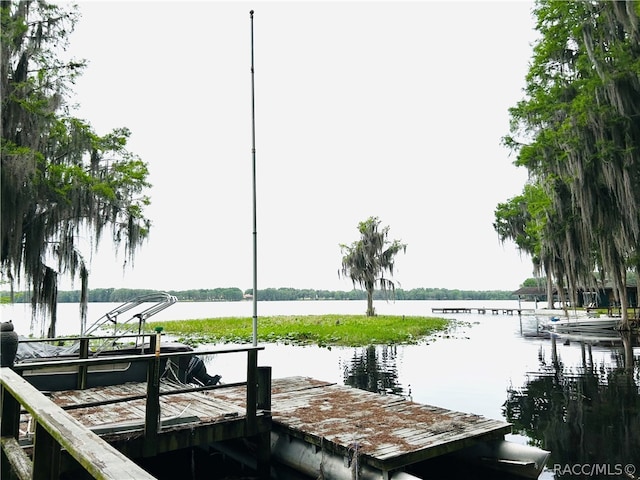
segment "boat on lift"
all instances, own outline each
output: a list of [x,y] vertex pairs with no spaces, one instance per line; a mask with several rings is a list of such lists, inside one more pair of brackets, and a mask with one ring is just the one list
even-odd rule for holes
[[564,318],[555,316],[551,317],[547,325],[552,330],[558,332],[574,332],[597,331],[601,331],[614,330],[618,328],[620,323],[620,318],[604,316],[594,317],[589,316],[581,317],[566,317]]
[[[144,333],[147,319],[177,302],[176,297],[163,292],[135,297],[106,313],[87,328],[81,337],[34,339],[19,337],[13,365],[14,370],[21,372],[24,379],[42,391],[54,391],[74,389],[79,385],[80,368],[76,365],[67,365],[61,360],[75,360],[83,358],[113,358],[113,363],[86,366],[86,388],[145,381],[148,373],[147,361],[131,361],[131,356],[157,353],[154,340],[160,344],[158,352],[162,354],[195,352],[189,345],[176,342],[161,342],[160,337],[161,327],[154,333]],[[184,383],[196,383],[204,385],[214,385],[220,382],[220,376],[208,374],[203,361],[195,355],[182,355],[173,359],[163,354],[160,358],[160,373]],[[3,322],[3,332],[13,330],[13,325],[8,322]],[[126,320],[120,321],[121,314],[132,313]],[[50,364],[42,368],[42,363]]]

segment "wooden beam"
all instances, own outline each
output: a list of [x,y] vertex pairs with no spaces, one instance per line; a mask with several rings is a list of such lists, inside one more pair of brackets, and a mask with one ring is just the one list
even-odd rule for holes
[[271,394],[272,372],[272,368],[267,366],[257,367],[257,409],[269,411],[271,410]]
[[[6,392],[16,399],[49,436],[53,440],[62,448],[68,451],[85,470],[96,479],[107,480],[153,480],[154,477],[101,439],[48,399],[40,392],[8,367],[2,367],[0,371],[0,381]],[[37,446],[39,430],[37,430],[35,442]],[[40,478],[34,470],[34,478]],[[36,461],[33,468],[40,467]]]
[[257,351],[249,351],[247,358],[247,376],[246,399],[246,414],[247,430],[250,436],[257,433],[256,421],[257,403],[258,399],[257,394],[258,387],[257,366]]
[[61,447],[54,436],[38,421],[35,431],[33,455],[33,480],[55,480],[59,478],[60,466]]
[[12,473],[20,480],[31,480],[33,476],[33,469],[31,460],[14,437],[1,437],[0,441],[2,448],[2,471],[0,474],[0,478],[10,478]]
[[147,457],[155,456],[157,453],[157,440],[161,414],[159,398],[159,359],[155,359],[150,362],[147,385],[147,396],[145,406],[145,449],[144,456]]

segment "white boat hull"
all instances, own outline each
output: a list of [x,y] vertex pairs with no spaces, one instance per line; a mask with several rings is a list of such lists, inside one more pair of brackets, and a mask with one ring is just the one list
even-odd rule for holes
[[612,330],[617,328],[620,322],[620,318],[604,317],[597,317],[593,318],[580,318],[558,319],[552,318],[548,326],[555,331],[562,332],[577,331]]

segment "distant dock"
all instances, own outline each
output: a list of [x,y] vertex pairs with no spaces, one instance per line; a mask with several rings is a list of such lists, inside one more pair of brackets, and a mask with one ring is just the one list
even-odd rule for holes
[[519,315],[524,314],[531,314],[535,313],[535,309],[509,308],[499,307],[495,308],[491,307],[476,307],[472,308],[466,307],[439,307],[435,308],[432,308],[432,313],[450,314],[461,313],[472,314],[470,313],[485,314],[489,312],[494,315],[502,314],[509,315],[514,315],[514,313]]

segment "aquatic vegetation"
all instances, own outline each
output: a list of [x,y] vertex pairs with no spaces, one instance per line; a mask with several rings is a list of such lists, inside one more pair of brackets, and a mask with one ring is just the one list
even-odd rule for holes
[[[278,342],[293,344],[317,344],[321,346],[359,346],[377,344],[415,344],[439,331],[446,329],[449,323],[446,319],[414,316],[375,316],[330,314],[332,315],[306,315],[259,317],[258,322],[258,341],[271,343]],[[252,341],[252,319],[248,317],[225,317],[221,318],[180,320],[158,322],[150,322],[146,325],[152,330],[156,324],[161,324],[167,334],[179,337],[180,341],[192,344],[213,343],[247,343]]]

